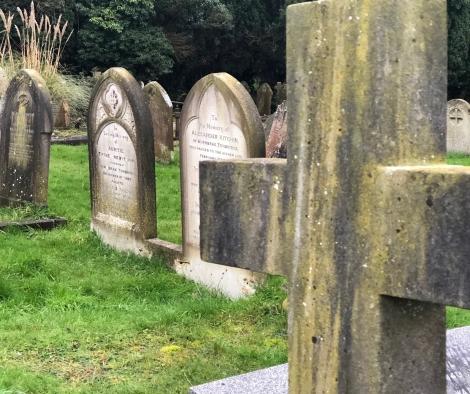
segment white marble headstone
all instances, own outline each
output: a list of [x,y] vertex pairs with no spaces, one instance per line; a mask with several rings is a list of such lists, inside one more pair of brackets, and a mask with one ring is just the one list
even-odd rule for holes
[[463,100],[459,99],[448,101],[447,118],[447,151],[450,153],[459,153],[470,154],[470,104]]
[[200,220],[199,197],[199,162],[204,160],[225,159],[239,159],[264,156],[264,135],[261,120],[254,102],[240,83],[228,74],[220,73],[207,76],[198,82],[190,92],[184,104],[182,117],[181,152],[183,208],[183,248],[185,260],[175,268],[186,277],[215,289],[232,298],[237,298],[252,294],[263,276],[243,269],[222,266],[202,261],[200,257],[200,237],[199,230]]

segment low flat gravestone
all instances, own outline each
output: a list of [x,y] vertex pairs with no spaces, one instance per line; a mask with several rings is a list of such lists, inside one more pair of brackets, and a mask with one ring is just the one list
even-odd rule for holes
[[256,99],[257,106],[260,116],[270,115],[271,111],[273,92],[269,84],[264,82],[258,89]]
[[464,100],[458,99],[448,101],[447,112],[447,151],[450,153],[459,153],[470,154],[470,104]]
[[[218,290],[230,297],[236,298],[251,294],[262,277],[247,270],[223,267],[201,261],[199,245],[199,225],[200,221],[199,204],[199,164],[200,160],[233,159],[264,156],[265,146],[263,130],[261,120],[253,100],[245,89],[235,78],[225,73],[208,75],[197,83],[186,98],[181,117],[181,157],[182,179],[183,235],[183,249],[185,261],[175,268],[185,276]],[[209,215],[217,216],[221,213],[214,209]]]
[[[384,1],[354,0],[326,0],[290,5],[287,12],[287,64],[289,141],[287,164],[278,159],[200,162],[201,208],[201,255],[204,260],[287,276],[289,283],[289,391],[293,393],[442,394],[446,392],[446,305],[470,309],[470,167],[446,165],[447,43],[447,4],[444,0]],[[220,215],[209,215],[215,208]]]
[[154,147],[156,160],[161,163],[170,163],[171,159],[171,153],[174,149],[173,144],[173,106],[169,96],[163,87],[158,82],[150,82],[145,86],[144,91],[145,97],[151,114],[154,137]]
[[92,209],[92,229],[109,245],[123,251],[130,251],[144,255],[150,255],[144,240],[155,237],[156,231],[155,180],[153,136],[149,111],[145,101],[144,94],[138,82],[124,68],[111,68],[100,77],[93,91],[89,112],[88,127]]
[[0,158],[0,205],[9,205],[21,203],[32,203],[38,205],[47,205],[49,163],[50,155],[50,143],[52,131],[52,118],[51,99],[43,78],[34,70],[22,70],[12,80],[5,95],[5,103],[1,119]]

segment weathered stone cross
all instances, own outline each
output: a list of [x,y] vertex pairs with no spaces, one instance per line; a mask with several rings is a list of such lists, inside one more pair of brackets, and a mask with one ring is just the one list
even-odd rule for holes
[[461,111],[459,108],[455,108],[450,111],[450,115],[449,117],[455,124],[459,124],[464,121],[463,116]]
[[203,260],[224,264],[236,262],[239,267],[289,276],[289,384],[291,393],[445,393],[445,304],[470,308],[470,168],[445,165],[445,149],[447,53],[446,4],[445,0],[383,1],[355,0],[326,0],[293,5],[288,10],[288,45],[289,155],[287,161],[251,160],[236,162],[204,162],[201,166],[201,245]]

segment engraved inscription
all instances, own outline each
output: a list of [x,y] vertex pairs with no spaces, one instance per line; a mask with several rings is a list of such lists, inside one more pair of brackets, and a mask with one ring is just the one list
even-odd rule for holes
[[22,94],[18,100],[18,107],[17,111],[11,113],[10,133],[9,156],[9,167],[16,167],[23,170],[26,169],[32,160],[34,152],[33,145],[33,137],[34,133],[33,129],[34,113],[28,112],[28,105],[30,101],[28,95]]
[[126,130],[119,124],[114,122],[106,124],[101,132],[99,139],[96,146],[98,179],[97,191],[98,195],[97,206],[98,212],[116,217],[129,222],[136,222],[138,186],[137,181],[137,164],[135,148]]
[[120,88],[116,84],[110,83],[106,88],[103,96],[104,100],[105,107],[108,113],[112,117],[119,117],[123,110],[125,102],[123,95]]
[[225,159],[238,159],[247,157],[247,148],[245,138],[239,126],[233,122],[230,104],[222,94],[212,85],[206,91],[200,105],[198,116],[189,123],[184,134],[185,158],[185,174],[184,185],[186,192],[185,210],[187,217],[185,221],[186,242],[199,249],[200,234],[199,232],[200,218],[199,195],[199,162],[204,160]]
[[453,124],[458,125],[464,121],[462,110],[459,108],[452,108],[449,112],[449,118]]

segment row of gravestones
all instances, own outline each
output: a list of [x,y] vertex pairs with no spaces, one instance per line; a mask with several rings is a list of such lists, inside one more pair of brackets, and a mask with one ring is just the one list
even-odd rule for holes
[[261,118],[252,99],[241,83],[226,73],[212,74],[199,81],[192,89],[186,98],[181,116],[180,148],[183,224],[183,248],[158,240],[156,232],[156,193],[152,123],[158,114],[150,112],[148,103],[149,97],[161,96],[157,85],[148,86],[142,91],[140,84],[123,68],[113,68],[104,73],[98,81],[92,94],[88,120],[92,206],[92,227],[106,243],[118,249],[144,255],[167,254],[169,263],[184,276],[218,290],[230,297],[236,298],[253,293],[257,284],[263,280],[263,276],[244,269],[223,267],[205,262],[201,259],[199,249],[199,162],[204,160],[225,159],[237,160],[252,157],[265,157],[265,140]]
[[[287,100],[287,85],[284,83],[278,82],[275,86],[275,94],[271,87],[268,83],[262,83],[256,92],[256,104],[259,112],[261,116],[267,116],[272,113],[273,95],[274,97],[274,104],[276,108]],[[242,82],[243,86],[249,91],[251,90],[246,82]]]

